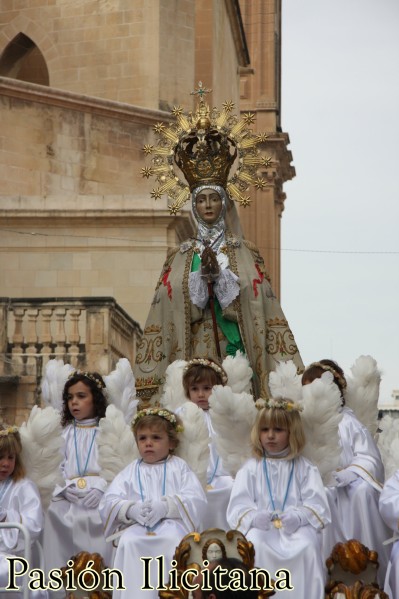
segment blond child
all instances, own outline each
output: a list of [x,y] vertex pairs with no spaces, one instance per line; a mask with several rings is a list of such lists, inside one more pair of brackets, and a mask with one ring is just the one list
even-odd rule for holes
[[[171,561],[176,547],[185,534],[202,528],[201,523],[206,507],[206,497],[199,481],[184,460],[173,454],[179,445],[180,419],[166,408],[148,408],[138,412],[133,421],[132,426],[140,457],[127,466],[114,480],[106,491],[100,503],[100,512],[104,524],[106,536],[113,535],[121,529],[113,566],[123,573],[126,590],[114,590],[112,599],[131,598],[154,599],[158,597],[157,585],[167,581]],[[154,560],[149,566],[149,580],[155,590],[143,590],[143,563],[141,557],[154,558],[161,555],[164,557],[165,573],[165,581],[158,581],[158,565]]]
[[325,571],[321,554],[321,531],[330,521],[330,512],[322,481],[318,469],[300,454],[306,442],[299,411],[300,407],[289,399],[271,399],[258,414],[251,433],[251,439],[254,457],[247,461],[238,472],[233,487],[226,517],[232,529],[240,529],[255,546],[255,566],[269,570],[273,578],[276,572],[282,568],[289,571],[294,591],[280,590],[277,594],[279,598],[295,596],[319,599],[324,596]]
[[[43,515],[40,496],[36,486],[26,475],[25,469],[21,459],[22,445],[20,435],[17,427],[0,424],[0,522],[18,523],[24,525],[30,534],[32,542],[39,538],[43,525]],[[5,529],[0,529],[0,587],[8,586],[9,582],[9,563],[5,558],[12,556],[23,556],[24,540],[18,529]],[[42,598],[47,598],[47,591],[31,591],[29,597]],[[22,597],[22,589],[20,593],[14,593],[0,592],[0,597],[7,595],[17,598]],[[22,585],[22,580],[17,578],[16,585]],[[30,569],[34,564],[29,564]]]

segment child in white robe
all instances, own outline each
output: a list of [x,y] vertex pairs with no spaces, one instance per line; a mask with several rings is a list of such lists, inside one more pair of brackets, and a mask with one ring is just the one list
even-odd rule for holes
[[227,385],[227,375],[223,368],[210,359],[194,358],[185,365],[183,376],[183,386],[187,398],[203,410],[203,414],[211,441],[209,445],[210,455],[207,471],[207,487],[206,491],[209,508],[206,514],[203,525],[204,529],[213,528],[229,529],[226,517],[226,512],[233,483],[233,479],[224,467],[222,461],[217,452],[214,441],[215,432],[212,426],[209,410],[209,398],[215,385]]
[[[21,456],[22,446],[20,436],[17,427],[0,424],[0,522],[11,523],[15,522],[24,525],[30,534],[32,543],[38,539],[43,527],[43,515],[40,496],[36,485],[25,476],[25,469],[22,463]],[[11,582],[9,578],[9,563],[6,557],[24,556],[24,540],[21,532],[17,529],[0,528],[0,588],[5,587]],[[16,585],[21,587],[21,592],[15,593],[7,593],[7,591],[0,591],[0,597],[7,596],[21,599],[23,595],[22,590],[23,577],[16,577]],[[30,591],[29,598],[42,599],[47,598],[47,591]],[[28,569],[39,566],[39,564],[29,564]],[[17,569],[20,570],[21,565],[17,563]]]
[[383,584],[389,554],[383,542],[390,534],[379,513],[378,502],[384,479],[384,469],[379,450],[367,428],[358,420],[352,410],[345,406],[344,392],[347,384],[343,371],[337,363],[327,358],[308,366],[302,376],[302,385],[309,384],[325,372],[331,372],[342,397],[342,418],[339,424],[339,436],[342,449],[339,469],[331,474],[335,484],[326,487],[332,518],[332,526],[324,532],[323,547],[325,559],[329,556],[335,543],[353,539],[357,539],[371,550],[377,551],[379,558],[379,580]]
[[63,389],[63,411],[61,423],[64,427],[65,450],[61,467],[65,484],[56,486],[51,503],[45,516],[44,539],[44,550],[46,571],[65,566],[70,558],[82,551],[100,553],[108,566],[111,547],[106,544],[101,520],[98,509],[98,505],[107,485],[106,481],[100,475],[100,467],[98,461],[98,449],[96,441],[99,419],[105,416],[107,402],[104,394],[105,384],[101,376],[97,373],[74,371],[69,377]]
[[[174,552],[181,539],[190,532],[201,529],[202,519],[206,509],[206,496],[198,479],[185,461],[173,454],[179,442],[180,419],[171,412],[163,408],[148,408],[137,413],[132,423],[133,431],[141,458],[135,460],[117,475],[106,491],[100,505],[100,511],[107,537],[122,529],[114,559],[113,567],[123,572],[125,590],[113,590],[113,599],[130,598],[154,599],[158,597],[157,587],[168,581],[169,573]],[[164,559],[164,578],[160,581],[158,571],[159,563],[153,559],[160,556]],[[152,590],[142,590],[147,577]],[[147,557],[148,569],[140,558]]]
[[279,569],[289,570],[292,590],[284,590],[284,575],[276,597],[305,597],[309,599],[321,599],[324,595],[326,573],[321,554],[321,531],[330,521],[330,512],[321,477],[317,468],[300,454],[305,444],[305,438],[298,405],[288,399],[271,399],[258,414],[251,435],[254,457],[246,462],[236,475],[227,512],[227,518],[231,528],[240,530],[255,546],[255,567],[267,569],[273,579]]
[[389,595],[390,599],[395,599],[399,596],[399,469],[385,483],[379,499],[379,507],[380,513],[384,521],[394,533],[398,540],[392,545],[388,545],[391,549],[391,554],[386,574],[384,587],[384,591]]

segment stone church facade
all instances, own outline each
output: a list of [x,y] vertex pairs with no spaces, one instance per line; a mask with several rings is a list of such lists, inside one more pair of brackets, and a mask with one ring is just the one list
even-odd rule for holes
[[260,247],[278,295],[280,284],[280,220],[284,205],[283,183],[295,175],[287,134],[282,132],[280,118],[280,38],[281,2],[267,0],[1,0],[0,13],[0,418],[20,424],[33,404],[40,402],[40,382],[47,359],[54,357],[107,374],[122,355],[134,361],[136,344],[147,314],[152,295],[167,250],[195,232],[189,208],[171,218],[165,200],[155,200],[150,197],[151,184],[139,174],[144,163],[143,146],[154,141],[153,125],[170,120],[170,110],[176,105],[192,110],[194,89],[200,80],[212,91],[208,103],[219,107],[226,99],[234,101],[237,110],[255,112],[257,131],[269,134],[263,150],[272,157],[272,164],[262,173],[268,183],[265,189],[254,193],[252,206],[240,211],[244,234]]

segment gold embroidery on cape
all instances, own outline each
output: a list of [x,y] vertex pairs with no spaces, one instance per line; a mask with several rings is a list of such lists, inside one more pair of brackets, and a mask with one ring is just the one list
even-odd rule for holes
[[160,363],[166,356],[162,351],[158,351],[158,348],[163,346],[163,338],[161,332],[161,325],[153,325],[145,327],[143,336],[138,344],[137,351],[136,363],[141,365],[142,364],[150,365],[152,361],[154,366],[150,369],[141,368],[143,372],[151,372],[156,369],[158,363]]
[[277,318],[267,321],[268,330],[266,338],[267,342],[266,347],[266,351],[271,355],[279,354],[282,358],[288,355],[293,356],[298,352],[298,349],[291,331],[286,320]]

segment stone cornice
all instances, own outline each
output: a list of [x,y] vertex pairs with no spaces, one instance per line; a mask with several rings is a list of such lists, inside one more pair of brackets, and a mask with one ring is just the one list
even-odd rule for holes
[[240,67],[248,67],[250,63],[250,58],[243,24],[241,14],[241,12],[238,0],[225,0],[225,4],[232,30],[233,38]]
[[0,77],[0,96],[15,98],[37,103],[44,104],[81,112],[85,112],[111,118],[117,118],[121,120],[134,121],[151,125],[160,121],[170,121],[172,117],[170,113],[158,110],[153,110],[119,102],[78,94],[60,89],[35,84],[4,77]]

